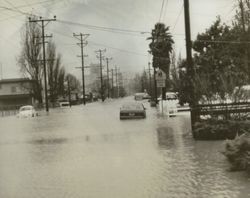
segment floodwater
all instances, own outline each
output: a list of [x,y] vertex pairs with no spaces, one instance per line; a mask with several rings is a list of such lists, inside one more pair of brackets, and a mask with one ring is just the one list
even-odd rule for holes
[[250,197],[250,178],[243,172],[228,172],[229,164],[221,153],[223,149],[223,141],[210,142],[202,141],[194,141],[190,133],[190,122],[188,113],[182,113],[172,118],[162,117],[156,109],[147,106],[147,118],[143,120],[119,120],[119,108],[122,103],[133,99],[127,98],[103,103],[94,103],[84,106],[75,106],[71,108],[55,109],[50,111],[49,115],[43,115],[35,118],[25,119],[19,119],[15,117],[0,118],[0,198],[7,198],[169,198],[180,198],[184,197],[199,198],[205,197],[212,198],[240,198]]

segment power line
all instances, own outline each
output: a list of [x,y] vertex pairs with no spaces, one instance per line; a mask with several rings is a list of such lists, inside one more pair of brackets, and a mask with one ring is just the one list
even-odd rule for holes
[[166,0],[162,0],[161,10],[160,10],[159,23],[161,20],[162,14],[165,1]]
[[184,7],[184,4],[182,4],[181,8],[178,15],[174,24],[172,32],[173,31],[174,31],[175,28],[178,22]]
[[195,42],[211,43],[215,43],[230,44],[246,44],[246,43],[250,44],[250,41],[233,41],[219,40],[196,40]]
[[168,4],[168,0],[166,0],[166,4],[164,13],[163,18],[164,22],[165,21],[167,10]]
[[99,26],[86,24],[74,22],[62,20],[58,20],[58,22],[65,23],[72,25],[83,26],[90,29],[100,30],[104,31],[108,31],[120,33],[140,33],[144,31],[137,30],[125,29],[117,28],[109,27]]
[[[46,1],[42,1],[34,3],[29,3],[18,6],[16,6],[14,7],[18,9],[19,8],[31,7],[30,6],[41,4],[50,3],[50,5],[61,2],[62,1],[54,0],[53,1],[51,4],[51,0],[44,0]],[[4,9],[6,8],[1,8]],[[56,2],[57,1],[59,2]]]
[[31,15],[35,16],[35,15],[25,12],[23,12],[23,11],[11,8],[10,7],[0,6],[0,8],[11,11],[20,13],[24,15],[31,16]]
[[146,56],[148,55],[144,54],[136,52],[131,51],[118,48],[113,47],[106,45],[98,43],[97,43],[90,41],[89,42],[90,44],[95,45],[106,47],[110,49],[112,49],[127,53],[141,56]]

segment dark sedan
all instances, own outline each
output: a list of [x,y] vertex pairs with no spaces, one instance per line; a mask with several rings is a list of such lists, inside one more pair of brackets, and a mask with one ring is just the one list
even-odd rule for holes
[[130,103],[124,104],[120,109],[120,119],[133,119],[142,118],[146,118],[146,109],[143,105],[142,103],[132,102]]

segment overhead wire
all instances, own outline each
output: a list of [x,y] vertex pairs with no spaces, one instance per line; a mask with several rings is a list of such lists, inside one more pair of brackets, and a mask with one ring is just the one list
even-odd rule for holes
[[141,56],[147,56],[147,54],[144,54],[132,51],[122,49],[114,47],[109,46],[104,44],[97,43],[92,41],[89,41],[90,44],[95,45],[101,46],[111,49],[127,53]]
[[168,4],[168,0],[166,0],[165,11],[164,10],[163,20],[165,21],[166,20],[166,16]]
[[181,8],[178,15],[174,24],[172,32],[173,30],[173,33],[175,29],[181,15],[184,8],[184,4],[182,4]]
[[128,33],[140,33],[144,31],[136,30],[124,29],[118,28],[108,27],[100,26],[92,25],[81,23],[74,22],[63,20],[56,20],[59,22],[68,24],[72,25],[83,26],[90,29],[94,29],[106,31],[120,32],[123,33],[123,32]]
[[163,14],[163,9],[165,1],[166,0],[162,0],[161,9],[160,11],[159,22],[161,22],[162,12]]
[[[59,0],[52,0],[52,3],[51,0],[44,0],[46,1],[42,1],[34,3],[28,3],[17,6],[14,6],[19,9],[20,8],[30,7],[31,6],[40,4],[51,3],[49,4],[54,3],[62,2]],[[2,9],[4,9],[3,7]]]
[[246,44],[246,43],[250,44],[250,41],[234,41],[220,40],[196,40],[195,42],[211,43],[215,43],[230,44]]

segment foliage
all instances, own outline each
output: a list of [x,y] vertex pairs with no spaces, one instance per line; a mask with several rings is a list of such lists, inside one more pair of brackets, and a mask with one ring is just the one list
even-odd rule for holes
[[[196,76],[195,83],[196,96],[197,100],[204,96],[209,99],[217,95],[222,99],[226,99],[226,97],[233,94],[235,87],[240,87],[245,84],[249,84],[250,70],[249,60],[250,58],[250,51],[248,46],[245,41],[250,41],[250,25],[250,16],[248,12],[250,5],[250,0],[245,0],[243,6],[245,9],[236,12],[235,18],[232,22],[231,26],[222,23],[220,17],[217,17],[215,21],[205,32],[198,34],[196,39],[193,43],[194,55],[194,64]],[[245,17],[243,22],[242,13]]]
[[61,97],[64,93],[65,72],[64,67],[62,67],[61,59],[61,55],[60,54],[56,55],[56,47],[54,43],[53,42],[49,42],[47,48],[47,56],[46,56],[48,59],[49,60],[47,64],[48,72],[48,78],[49,92],[49,96],[50,100],[52,103],[56,101],[57,100],[60,95]]
[[41,63],[42,58],[41,51],[42,53],[40,42],[41,44],[41,32],[40,27],[36,24],[38,23],[29,23],[27,22],[24,27],[21,33],[21,45],[22,47],[21,52],[18,58],[18,64],[20,67],[20,71],[22,75],[34,81],[34,83],[33,83],[30,91],[33,95],[36,100],[40,103],[42,103],[42,88],[43,70],[42,61]]
[[250,121],[242,121],[226,120],[208,119],[210,120],[205,120],[200,122],[196,122],[194,126],[193,135],[194,133],[194,138],[200,140],[218,140],[229,139],[233,139],[238,135],[245,133],[246,131],[250,133]]
[[[179,91],[180,84],[179,71],[179,67],[178,69],[179,61],[178,63],[176,60],[176,55],[175,51],[173,51],[170,57],[171,61],[170,68],[170,79],[169,81],[170,89],[172,89],[172,91],[177,92]],[[179,56],[178,62],[179,60],[180,59],[181,59],[181,57],[180,57]]]
[[225,149],[223,153],[231,164],[232,165],[231,170],[237,171],[238,170],[248,170],[246,171],[250,172],[250,133],[245,133],[241,135],[236,137],[234,140],[227,140],[225,144]]
[[174,42],[170,33],[169,32],[169,27],[166,27],[165,24],[161,23],[156,23],[155,26],[156,27],[152,30],[151,37],[147,38],[151,40],[151,42],[149,45],[151,52],[153,56],[153,67],[155,68],[159,68],[166,73],[167,76],[169,76],[170,55],[170,54],[172,51],[172,45]]
[[[146,90],[150,95],[154,94],[154,81],[152,76],[151,78],[151,92],[150,94],[150,89],[149,74],[145,71],[141,72],[143,73],[137,73],[134,77],[129,83],[129,89],[130,89],[132,93],[143,92]],[[152,73],[150,74],[152,75]]]
[[66,80],[69,81],[70,90],[72,91],[76,91],[79,92],[80,90],[80,86],[81,88],[80,83],[80,81],[76,78],[77,77],[71,74],[67,74],[65,78],[65,82]]

